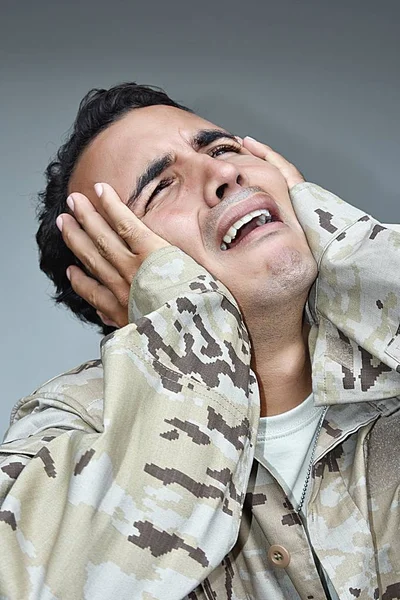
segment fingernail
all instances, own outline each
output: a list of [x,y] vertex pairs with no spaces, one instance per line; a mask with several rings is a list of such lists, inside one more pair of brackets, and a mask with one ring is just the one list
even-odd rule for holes
[[94,186],[94,188],[96,195],[100,198],[102,196],[103,192],[103,185],[100,183],[96,183]]
[[69,266],[66,270],[66,275],[69,281],[71,278],[71,274]]
[[74,211],[74,201],[71,195],[69,197],[68,195],[67,201],[66,199],[67,204],[72,211]]
[[258,141],[256,140],[252,137],[247,135],[246,137],[245,135],[245,139],[248,139],[252,141]]
[[62,231],[63,224],[63,220],[61,215],[59,215],[56,220],[56,224],[60,231]]

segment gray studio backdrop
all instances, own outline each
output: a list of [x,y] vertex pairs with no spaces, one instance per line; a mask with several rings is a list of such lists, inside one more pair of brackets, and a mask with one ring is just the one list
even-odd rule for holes
[[90,87],[105,87],[128,79],[164,87],[171,96],[198,111],[201,115],[242,135],[249,134],[264,140],[290,158],[308,177],[385,221],[399,221],[399,35],[400,4],[398,0],[315,1],[281,0],[222,0],[133,2],[113,0],[55,2],[48,0],[10,2],[2,0],[0,7],[1,117],[1,218],[0,222],[2,343],[0,360],[1,376],[0,432],[6,429],[12,404],[44,381],[69,368],[99,355],[99,335],[73,318],[63,309],[54,307],[50,297],[53,290],[38,268],[35,241],[35,193],[43,187],[43,171],[71,124],[79,101]]

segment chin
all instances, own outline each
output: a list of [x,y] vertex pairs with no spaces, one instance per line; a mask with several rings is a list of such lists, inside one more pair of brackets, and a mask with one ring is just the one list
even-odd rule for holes
[[245,304],[257,304],[261,306],[281,305],[287,302],[295,304],[300,303],[305,304],[310,289],[317,276],[317,265],[310,252],[305,254],[297,249],[285,247],[276,252],[261,253],[265,256],[258,256],[261,260],[254,271],[247,262],[246,276],[247,288],[246,293],[243,288],[238,295],[242,297]]

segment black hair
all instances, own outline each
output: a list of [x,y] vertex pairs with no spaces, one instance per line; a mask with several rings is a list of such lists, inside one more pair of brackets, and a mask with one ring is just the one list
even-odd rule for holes
[[56,224],[57,217],[68,210],[66,203],[70,178],[83,151],[98,134],[132,110],[155,105],[167,105],[191,112],[188,108],[175,102],[160,88],[128,82],[114,86],[109,89],[93,89],[88,92],[80,103],[77,115],[68,139],[59,149],[54,160],[50,162],[45,171],[46,187],[39,195],[38,217],[39,225],[36,237],[39,249],[40,268],[54,283],[56,290],[53,298],[57,304],[64,304],[82,321],[97,324],[104,335],[111,333],[115,328],[103,324],[95,309],[74,292],[66,275],[67,266],[75,264],[87,272],[82,264],[67,247]]

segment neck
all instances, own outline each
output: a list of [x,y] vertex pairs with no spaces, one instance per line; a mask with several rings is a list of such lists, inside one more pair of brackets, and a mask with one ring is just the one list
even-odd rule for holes
[[291,311],[285,314],[275,315],[273,319],[264,319],[255,324],[248,326],[252,344],[252,367],[256,374],[259,385],[261,405],[260,417],[277,415],[287,411],[301,404],[310,394],[312,390],[311,373],[311,365],[307,342],[309,327],[303,323],[303,310],[298,310],[297,315],[292,306]]

